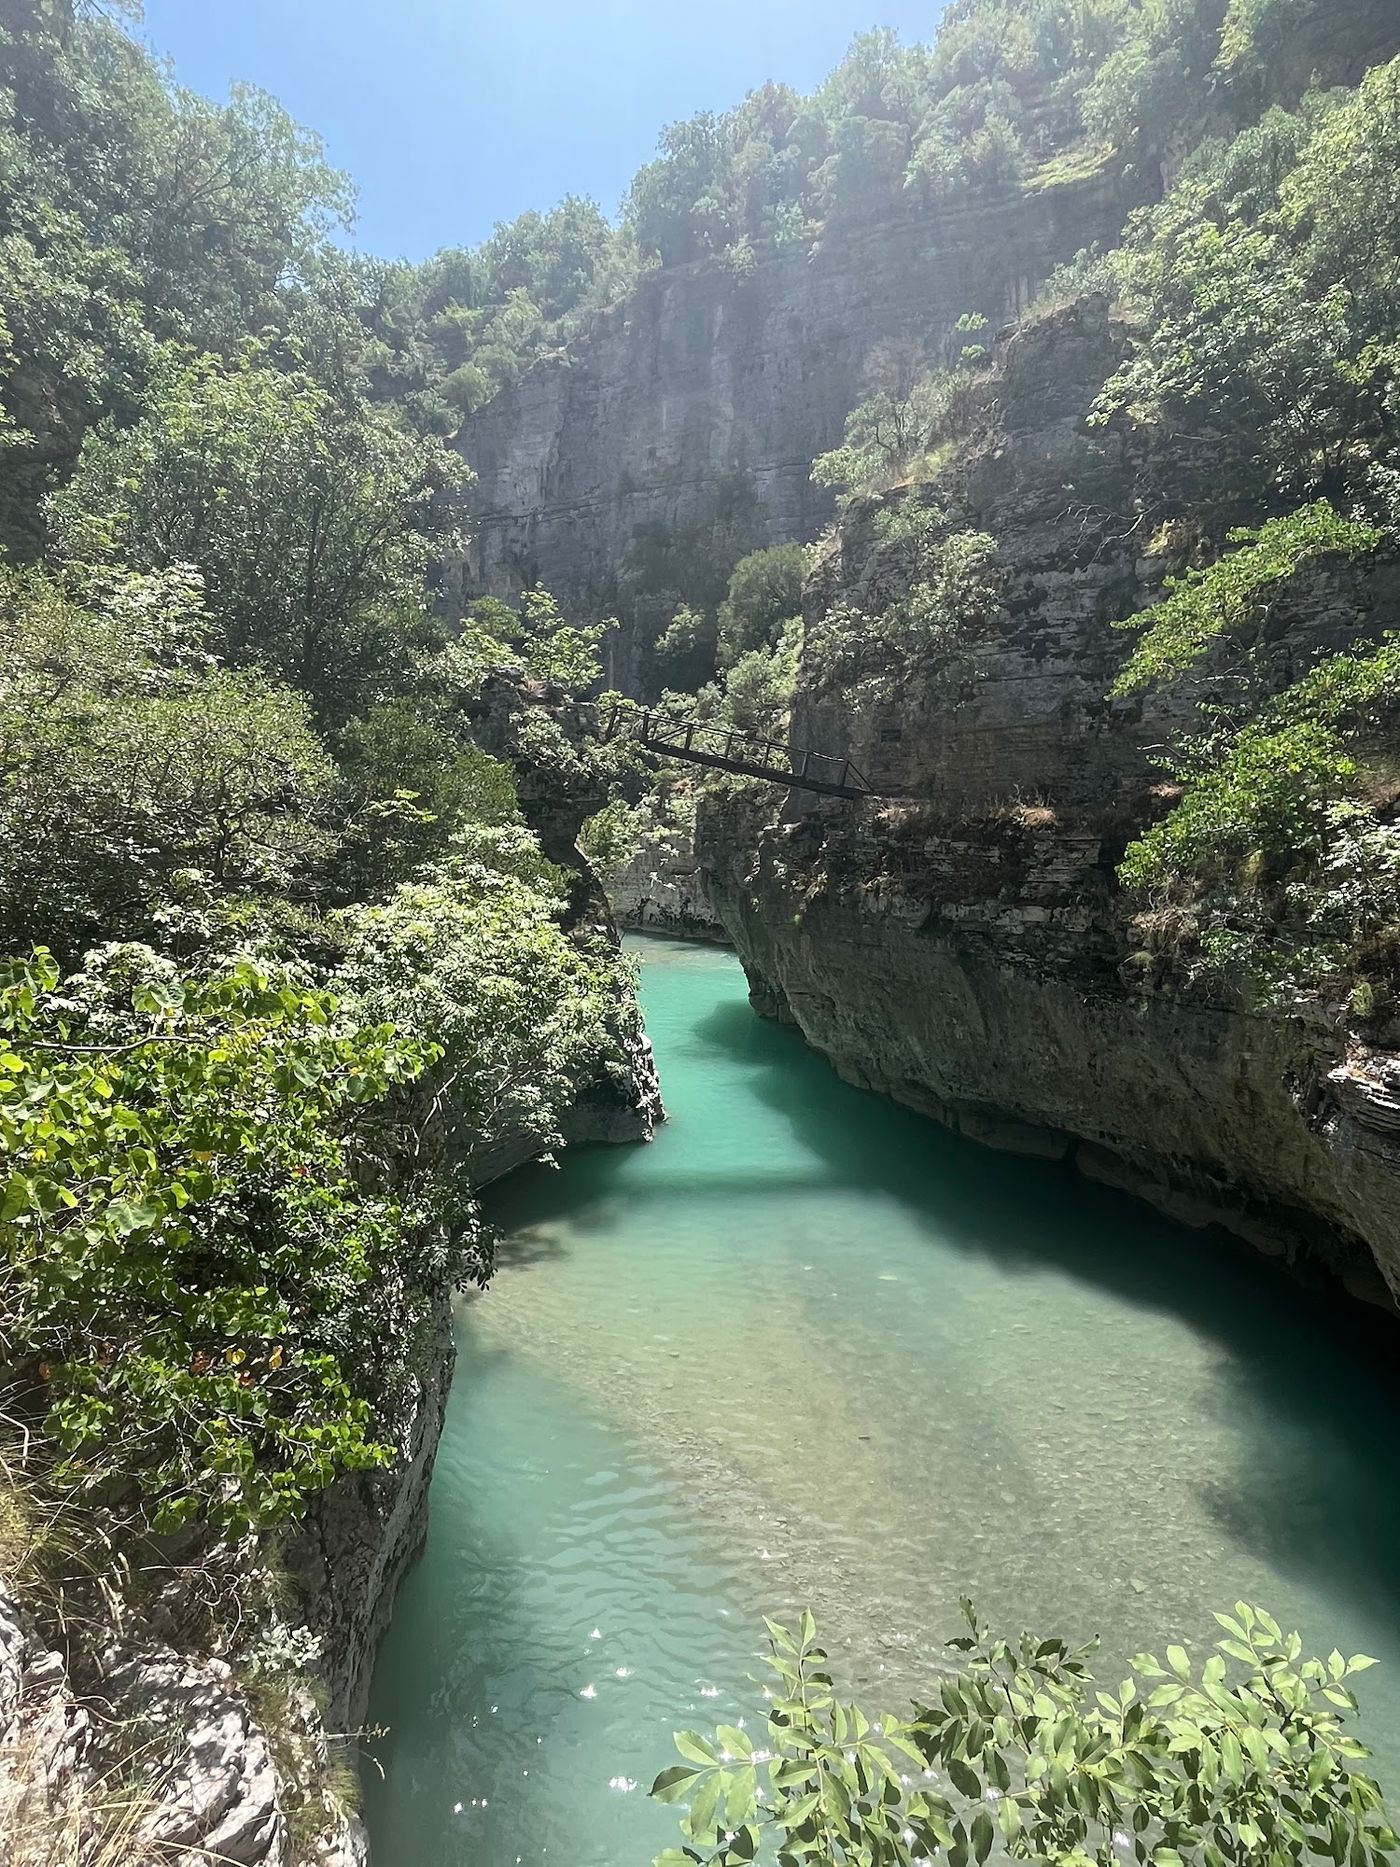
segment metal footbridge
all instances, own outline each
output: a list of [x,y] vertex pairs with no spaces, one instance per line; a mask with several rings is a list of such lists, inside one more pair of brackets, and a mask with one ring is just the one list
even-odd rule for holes
[[602,735],[608,741],[624,730],[650,752],[664,757],[834,797],[854,799],[876,795],[872,786],[850,759],[772,741],[757,735],[692,719],[683,720],[648,710],[629,709],[614,711]]

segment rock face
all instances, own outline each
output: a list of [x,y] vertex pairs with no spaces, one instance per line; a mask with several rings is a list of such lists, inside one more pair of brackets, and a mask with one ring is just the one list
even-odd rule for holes
[[884,1092],[983,1143],[1073,1162],[1088,1174],[1132,1190],[1191,1223],[1221,1222],[1267,1251],[1327,1267],[1357,1294],[1382,1303],[1400,1299],[1400,1140],[1395,1059],[1351,1054],[1340,1014],[1268,1018],[1165,994],[1141,998],[1124,988],[1113,964],[1124,943],[1098,838],[992,820],[955,826],[918,810],[842,813],[828,806],[800,823],[764,829],[755,855],[736,857],[724,825],[709,823],[705,842],[714,898],[748,973],[757,1009],[795,1024],[847,1080]]
[[634,931],[654,931],[707,940],[727,940],[712,902],[695,852],[693,833],[689,826],[663,826],[648,834],[631,858],[606,872],[603,878],[612,910],[620,926]]
[[322,1867],[363,1867],[367,1857],[361,1825],[349,1811],[323,1808],[296,1849],[287,1811],[289,1791],[310,1786],[311,1775],[328,1761],[324,1729],[310,1695],[293,1693],[282,1710],[284,1751],[294,1747],[307,1772],[306,1783],[293,1786],[246,1694],[225,1662],[152,1646],[111,1648],[97,1692],[77,1693],[59,1655],[37,1639],[15,1597],[0,1590],[0,1855],[10,1867],[69,1867],[80,1859],[154,1867],[185,1858],[215,1861],[235,1867],[292,1867],[293,1860]]
[[421,1551],[427,1529],[428,1492],[455,1360],[451,1299],[444,1293],[434,1298],[420,1319],[412,1365],[404,1385],[397,1419],[389,1423],[397,1458],[392,1468],[344,1477],[316,1502],[289,1557],[318,1653],[317,1670],[329,1694],[325,1715],[330,1730],[353,1731],[364,1725],[377,1646],[388,1626],[398,1585]]
[[77,1794],[79,1772],[90,1738],[90,1719],[69,1694],[61,1657],[32,1638],[19,1605],[8,1592],[0,1591],[0,1856],[14,1867],[56,1867],[81,1830],[81,1805]]
[[1117,181],[1106,175],[1085,184],[975,203],[904,223],[883,223],[826,238],[814,254],[802,246],[764,255],[741,277],[715,262],[649,273],[625,303],[604,313],[562,352],[539,363],[465,423],[458,446],[478,476],[466,499],[471,538],[465,560],[448,567],[448,590],[459,598],[486,593],[509,597],[540,583],[580,619],[672,613],[678,596],[705,601],[742,553],[786,539],[810,539],[834,514],[830,494],[810,482],[811,460],[840,441],[846,413],[863,397],[869,363],[881,344],[907,344],[937,362],[959,316],[978,311],[996,324],[1023,307],[1055,264],[1095,241],[1116,238],[1126,208]]
[[[1073,1159],[1085,1172],[1126,1185],[1192,1222],[1221,1221],[1267,1249],[1332,1270],[1358,1292],[1391,1306],[1400,1298],[1400,1066],[1392,1052],[1360,1043],[1338,1006],[1255,1014],[1155,975],[1113,877],[1126,840],[1156,810],[1150,749],[1170,742],[1191,718],[1173,699],[1104,700],[1126,646],[1109,624],[1154,599],[1183,544],[1151,511],[1152,463],[1129,458],[1120,439],[1084,421],[1119,341],[1102,305],[1082,304],[1021,329],[990,384],[980,433],[931,494],[942,524],[991,533],[1006,580],[995,633],[942,677],[880,668],[873,626],[869,680],[831,682],[807,663],[794,712],[793,741],[848,753],[889,796],[854,805],[791,795],[781,812],[762,800],[714,803],[702,812],[698,848],[710,895],[747,968],[758,1009],[794,1022],[848,1079],[882,1090],[987,1143]],[[1281,680],[1317,651],[1378,634],[1400,595],[1397,566],[1374,559],[1364,569],[1321,563],[1279,607],[1269,647]],[[838,603],[873,618],[910,583],[907,528],[878,525],[879,504],[853,509],[807,589],[809,634]]]

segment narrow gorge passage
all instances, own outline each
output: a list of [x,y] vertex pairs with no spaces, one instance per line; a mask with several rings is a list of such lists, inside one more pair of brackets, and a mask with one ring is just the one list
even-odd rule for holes
[[1104,1674],[1141,1647],[1210,1633],[1210,1609],[1249,1597],[1318,1643],[1374,1653],[1386,1663],[1362,1682],[1363,1730],[1390,1775],[1400,1761],[1400,1485],[1394,1470],[1400,1391],[1362,1340],[1364,1317],[1328,1317],[1270,1267],[1056,1167],[987,1153],[836,1079],[794,1034],[753,1017],[736,960],[712,948],[634,939],[671,1122],[650,1147],[582,1152],[515,1176],[492,1201],[506,1240],[492,1291],[463,1305],[456,1383],[434,1483],[428,1554],[404,1586],[375,1680],[385,1780],[365,1772],[376,1859],[394,1867],[635,1867],[674,1837],[673,1813],[644,1799],[676,1728],[753,1713],[746,1676],[767,1614],[809,1601],[852,1684],[897,1703],[928,1675],[965,1591],[995,1623],[1105,1638]]

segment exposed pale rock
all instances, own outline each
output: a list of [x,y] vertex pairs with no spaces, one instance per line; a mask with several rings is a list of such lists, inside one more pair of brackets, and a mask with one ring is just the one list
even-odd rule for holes
[[683,825],[651,831],[629,860],[608,871],[603,878],[611,906],[619,925],[630,930],[666,932],[699,939],[727,939],[708,894],[690,830]]
[[[1052,267],[1082,247],[1115,239],[1129,202],[1116,179],[1105,177],[1027,197],[1012,192],[915,217],[829,231],[811,254],[805,245],[760,255],[752,272],[739,277],[716,260],[647,274],[625,303],[600,315],[559,354],[542,360],[465,422],[458,445],[478,477],[466,496],[469,539],[465,559],[448,567],[448,592],[460,599],[486,592],[511,597],[538,582],[580,618],[667,619],[678,600],[707,601],[721,594],[730,566],[747,551],[791,539],[811,539],[834,514],[831,493],[810,481],[811,461],[840,442],[846,415],[865,394],[871,357],[883,343],[913,343],[935,362],[958,317],[977,311],[998,325],[1025,305]],[[609,677],[625,687],[631,671],[625,629]]]

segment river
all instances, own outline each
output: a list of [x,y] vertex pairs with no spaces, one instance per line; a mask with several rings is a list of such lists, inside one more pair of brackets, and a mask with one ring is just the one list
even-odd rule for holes
[[713,948],[634,938],[670,1121],[649,1147],[588,1150],[516,1174],[490,1198],[504,1244],[491,1291],[461,1305],[458,1368],[432,1491],[429,1547],[404,1586],[376,1673],[373,1719],[386,1728],[366,1790],[376,1867],[641,1867],[675,1838],[674,1815],[644,1797],[678,1727],[753,1716],[761,1617],[810,1603],[847,1679],[870,1700],[901,1708],[954,1628],[962,1593],[1002,1629],[1103,1636],[1105,1673],[1142,1647],[1210,1635],[1210,1609],[1254,1600],[1322,1647],[1377,1654],[1385,1664],[1361,1680],[1366,1735],[1400,1794],[1400,1397],[1355,1317],[1325,1311],[1266,1264],[1055,1166],[986,1152],[836,1078],[794,1033],[753,1017],[735,958]]

